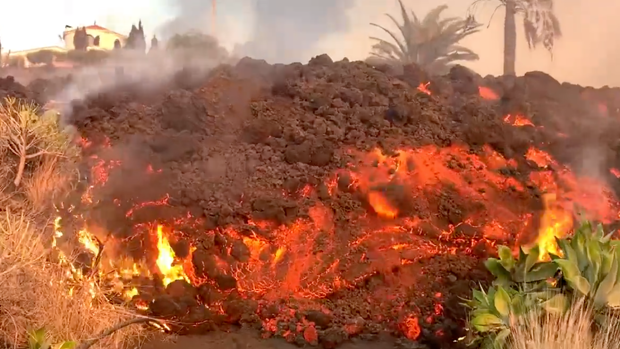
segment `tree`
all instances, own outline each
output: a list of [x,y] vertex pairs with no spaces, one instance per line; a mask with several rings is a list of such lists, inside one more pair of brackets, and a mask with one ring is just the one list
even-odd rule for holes
[[138,27],[132,25],[130,32],[128,36],[126,44],[126,48],[138,51],[144,53],[146,49],[146,44],[143,26],[140,20]]
[[447,9],[447,5],[439,6],[431,10],[421,21],[412,10],[409,16],[401,0],[399,0],[403,24],[400,24],[391,14],[386,14],[399,30],[401,39],[396,33],[372,22],[371,25],[380,28],[391,37],[392,41],[385,40],[377,37],[370,38],[378,42],[372,46],[371,57],[389,64],[404,65],[414,63],[430,73],[439,74],[445,73],[456,61],[467,61],[479,59],[478,55],[471,50],[458,44],[462,39],[479,31],[481,24],[475,22],[471,16],[466,19],[455,17],[441,19],[441,13]]
[[[504,75],[516,76],[516,42],[517,38],[516,27],[516,14],[520,12],[523,16],[523,26],[526,40],[530,49],[533,49],[542,44],[552,55],[555,41],[562,36],[560,24],[554,12],[553,5],[553,0],[499,0],[500,3],[498,7],[504,6],[506,11],[504,21],[504,61],[503,63]],[[489,0],[477,0],[471,5],[470,10],[481,1],[491,1]]]
[[73,38],[73,45],[75,50],[82,51],[86,51],[89,45],[89,40],[87,32],[85,27],[78,27],[75,31]]
[[159,50],[159,41],[155,35],[154,35],[151,40],[151,46],[150,44],[149,54],[158,52]]
[[57,119],[49,115],[39,116],[38,109],[34,104],[21,101],[14,98],[6,98],[0,105],[0,141],[2,145],[7,147],[11,153],[18,157],[18,165],[13,183],[17,187],[20,185],[24,174],[26,163],[32,159],[44,156],[64,156],[67,150],[70,146],[70,139],[59,129]]

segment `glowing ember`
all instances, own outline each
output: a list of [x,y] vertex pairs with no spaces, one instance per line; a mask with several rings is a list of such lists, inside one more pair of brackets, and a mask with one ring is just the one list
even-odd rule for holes
[[420,336],[421,332],[417,317],[412,316],[408,316],[401,322],[400,326],[401,330],[405,336],[407,338],[411,340],[416,340]]
[[616,178],[620,178],[620,170],[619,170],[615,168],[611,168],[610,171],[610,173],[616,177]]
[[536,148],[530,147],[525,155],[526,159],[536,163],[537,166],[541,168],[545,168],[555,163],[549,154]]
[[498,100],[499,98],[499,96],[491,89],[487,87],[483,86],[479,86],[478,88],[480,97],[487,100]]
[[508,123],[514,126],[520,127],[527,126],[535,126],[533,123],[523,116],[522,116],[518,114],[514,115],[509,114],[504,118],[504,122]]
[[417,89],[421,92],[427,94],[427,95],[431,95],[431,91],[428,88],[428,87],[430,84],[430,82],[425,82],[427,83],[420,83],[420,84]]

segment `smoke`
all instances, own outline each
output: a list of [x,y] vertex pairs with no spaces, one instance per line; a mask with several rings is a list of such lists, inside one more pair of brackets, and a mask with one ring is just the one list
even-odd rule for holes
[[166,40],[177,34],[182,34],[192,31],[196,31],[204,33],[209,33],[209,28],[211,17],[211,0],[167,0],[168,8],[175,12],[174,18],[162,24],[157,30],[161,34],[161,38]]
[[[328,35],[346,32],[349,28],[347,11],[354,6],[356,0],[325,0],[305,1],[267,0],[246,0],[235,2],[234,8],[229,8],[230,3],[221,1],[217,5],[223,7],[218,15],[218,24],[222,24],[222,13],[230,12],[239,15],[236,21],[233,17],[223,28],[218,29],[218,37],[226,41],[230,31],[238,31],[238,27],[245,27],[250,35],[242,42],[237,42],[235,54],[239,56],[248,56],[259,59],[264,59],[271,63],[288,63],[296,61],[306,61],[317,53],[317,45]],[[212,2],[202,0],[170,0],[169,5],[176,14],[174,18],[160,26],[158,30],[164,39],[176,34],[195,30],[205,33],[211,33],[212,25]],[[253,20],[249,27],[245,19],[247,13]]]
[[76,68],[72,69],[70,83],[55,96],[49,96],[65,109],[60,110],[62,117],[61,123],[65,126],[73,123],[74,115],[73,111],[74,101],[80,101],[102,93],[114,93],[124,86],[130,87],[134,91],[148,93],[169,86],[177,75],[185,70],[192,72],[191,76],[197,79],[206,75],[212,68],[228,61],[228,57],[213,57],[213,51],[189,50],[181,49],[172,51],[161,48],[159,50],[146,54],[131,50],[122,50],[114,51],[111,57],[107,59],[101,64]]
[[347,11],[355,5],[355,0],[325,0],[303,1],[271,0],[256,1],[255,10],[256,18],[252,37],[249,42],[241,46],[239,50],[240,54],[264,59],[271,63],[288,63],[296,61],[305,62],[314,55],[320,54],[316,50],[319,42],[329,35],[346,32],[349,25]]

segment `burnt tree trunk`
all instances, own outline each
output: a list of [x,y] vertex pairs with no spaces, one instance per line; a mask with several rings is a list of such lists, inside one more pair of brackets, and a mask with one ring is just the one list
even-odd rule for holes
[[516,5],[515,0],[506,0],[505,5],[506,11],[504,25],[504,64],[503,71],[504,75],[515,76],[516,74]]

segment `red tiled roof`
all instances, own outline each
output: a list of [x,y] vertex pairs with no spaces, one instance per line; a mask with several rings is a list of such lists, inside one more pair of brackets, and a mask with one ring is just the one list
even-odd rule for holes
[[95,25],[86,26],[86,29],[103,30],[111,31],[109,29],[102,27],[98,25],[94,24]]
[[[119,35],[125,37],[126,35],[121,34],[117,32],[111,30],[107,28],[100,26],[96,24],[92,24],[94,25],[85,26],[86,30],[94,30],[105,31]],[[77,28],[73,28],[71,29],[65,30],[64,33],[74,32]]]

